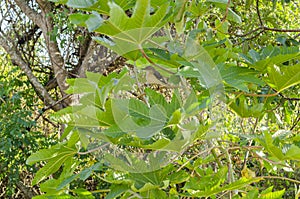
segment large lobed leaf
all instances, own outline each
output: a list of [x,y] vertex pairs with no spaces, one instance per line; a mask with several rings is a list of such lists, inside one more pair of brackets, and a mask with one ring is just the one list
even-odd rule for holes
[[280,92],[292,86],[296,85],[300,83],[300,64],[295,64],[297,65],[289,66],[285,66],[279,67],[275,65],[268,67],[268,78],[265,79],[268,84],[278,92]]

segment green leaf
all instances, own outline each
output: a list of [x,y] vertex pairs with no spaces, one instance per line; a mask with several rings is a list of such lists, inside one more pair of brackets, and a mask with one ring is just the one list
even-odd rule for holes
[[81,171],[79,175],[80,175],[80,179],[84,181],[85,180],[90,176],[92,172],[99,169],[101,165],[100,163],[97,163],[93,165],[92,166]]
[[97,4],[98,0],[68,0],[67,5],[71,7],[78,8],[87,8],[93,6],[96,2]]
[[171,185],[172,183],[176,184],[180,184],[186,182],[190,177],[190,176],[186,171],[182,170],[178,171],[180,172],[175,172],[170,175],[169,174],[168,180],[169,178]]
[[268,66],[272,66],[276,65],[277,66],[281,66],[282,64],[283,63],[293,59],[297,59],[300,57],[299,48],[300,47],[280,47],[276,46],[276,47],[272,46],[268,46],[261,51],[262,52],[257,52],[252,49],[248,52],[248,56],[241,54],[239,55],[243,58],[254,68],[259,71],[264,72],[266,71]]
[[265,78],[265,81],[278,92],[281,92],[286,89],[292,86],[296,85],[300,83],[300,64],[295,64],[297,65],[289,66],[282,66],[280,67],[275,65],[271,66],[268,67],[268,78]]
[[242,23],[242,21],[241,17],[230,8],[228,8],[228,19],[240,24]]
[[[202,194],[199,195],[202,196],[208,196],[212,194],[208,192],[213,192],[213,190],[215,190],[225,181],[226,175],[228,171],[227,167],[222,167],[217,173],[209,174],[204,176],[200,178],[196,177],[188,179],[190,180],[184,185],[183,189],[186,190],[197,190],[201,192]],[[205,192],[205,195],[201,195],[203,194],[202,192]]]
[[250,117],[254,117],[258,118],[259,117],[263,114],[264,114],[263,109],[264,111],[264,104],[262,103],[257,103],[253,102],[253,105],[248,105],[246,98],[243,95],[235,100],[235,103],[231,103],[230,106],[231,109],[239,115],[244,118]]
[[71,117],[71,121],[69,121],[70,124],[71,122],[73,126],[86,128],[84,127],[100,127],[98,126],[106,127],[110,126],[114,124],[114,121],[110,110],[109,108],[107,112],[106,110],[105,112],[94,106],[86,105],[87,106],[82,106],[79,110],[74,107],[73,108],[73,114],[68,117]]
[[32,199],[47,199],[55,197],[53,198],[57,199],[77,199],[74,197],[66,194],[53,196],[52,194],[43,194],[45,195],[41,195],[33,197]]
[[185,102],[183,107],[185,111],[185,114],[189,115],[193,115],[194,114],[200,110],[200,106],[199,108],[200,103],[198,101],[196,94],[193,92],[191,92],[188,96],[188,97]]
[[[166,195],[168,194],[164,191],[159,189],[153,189],[149,191],[149,198],[156,198],[165,199],[170,198]],[[148,196],[148,193],[147,194]]]
[[168,103],[163,95],[158,92],[155,91],[149,88],[146,88],[145,91],[146,94],[149,99],[150,106],[151,105],[153,105],[158,104],[165,108],[165,109],[167,112],[167,116],[170,117],[173,113],[176,110],[180,108],[181,104],[181,100],[179,96],[174,93],[172,97],[172,99],[170,103]]
[[282,190],[273,192],[270,192],[261,194],[259,198],[264,199],[281,199],[283,196],[285,192],[285,189]]
[[114,184],[110,186],[110,192],[106,195],[105,199],[112,199],[116,198],[125,192],[130,189],[129,185],[123,184]]
[[158,185],[154,185],[151,183],[147,183],[149,182],[145,183],[142,187],[138,188],[137,188],[133,186],[132,187],[133,191],[138,192],[149,192],[151,190],[159,188],[159,187]]
[[[143,175],[148,175],[149,172],[152,172],[160,169],[166,165],[170,162],[170,158],[175,154],[169,152],[163,151],[162,151],[143,154],[141,158],[141,154],[132,153],[128,151],[122,150],[118,150],[118,153],[114,154],[112,154],[108,153],[104,154],[104,159],[108,164],[109,167],[114,169],[120,171],[130,172],[134,174],[136,173],[136,179],[133,180],[137,181],[140,177],[144,179]],[[156,177],[158,180],[157,176]]]
[[75,146],[75,145],[79,140],[79,134],[77,130],[74,130],[69,139],[67,145],[67,147],[71,147]]
[[48,0],[51,2],[62,4],[66,4],[68,0]]
[[160,139],[155,142],[151,144],[142,145],[141,148],[156,150],[162,149],[167,146],[170,142],[170,140],[166,138],[162,138]]
[[[33,180],[32,181],[32,185],[35,185],[46,178],[50,175],[56,172],[61,166],[63,164],[70,158],[71,158],[76,154],[77,150],[63,146],[57,151],[57,152],[53,154],[55,156],[49,160],[48,161],[45,166],[42,167],[36,174]],[[38,160],[40,161],[41,160],[40,156],[39,156],[35,158],[34,161]]]
[[222,91],[220,90],[222,83],[222,79],[217,67],[216,66],[213,60],[207,51],[194,39],[190,35],[187,40],[185,44],[185,50],[183,56],[187,61],[182,62],[182,61],[178,62],[186,66],[193,68],[193,70],[198,70],[199,75],[197,77],[199,80],[201,85],[205,88],[209,90],[211,94],[213,94]]
[[146,104],[141,101],[132,99],[129,102],[129,114],[133,119],[139,126],[143,126],[149,124],[150,120],[149,115],[149,110]]
[[[241,188],[246,186],[252,183],[257,182],[263,179],[261,178],[255,178],[249,179],[245,178],[242,178],[230,184],[222,186],[223,187],[219,186],[209,189],[209,187],[205,188],[205,190],[206,191],[198,190],[193,194],[191,195],[198,197],[206,197],[213,196],[217,194],[225,191],[241,189]],[[196,181],[195,183],[197,183]]]
[[283,160],[285,159],[285,155],[283,154],[282,150],[273,144],[273,139],[271,135],[267,132],[264,132],[264,138],[257,139],[259,140],[259,141],[268,152],[274,157],[278,158],[279,160]]
[[85,149],[87,148],[90,142],[87,136],[87,134],[85,130],[84,129],[80,129],[79,131],[78,129],[78,133],[82,147]]
[[257,77],[259,73],[256,71],[251,69],[238,67],[236,66],[231,66],[227,67],[223,65],[218,65],[219,70],[223,80],[228,84],[231,86],[241,90],[247,92],[249,91],[247,85],[248,87],[248,83],[259,84],[257,85],[262,85],[265,83]]
[[37,162],[43,161],[47,161],[52,159],[56,157],[57,156],[57,152],[60,150],[61,146],[62,145],[55,145],[48,149],[44,149],[40,150],[37,152],[29,156],[29,157],[26,162],[26,164],[32,165]]
[[[169,165],[160,169],[154,170],[150,172],[138,173],[130,173],[129,175],[129,179],[131,179],[135,181],[134,189],[141,190],[141,189],[144,191],[159,187],[164,186],[164,181],[168,180],[169,173],[174,169],[173,165]],[[163,158],[163,156],[167,154],[167,152],[164,152],[157,154],[159,156],[156,158]],[[153,163],[153,165],[155,165],[154,163],[158,163],[160,161],[155,160],[155,159],[154,154],[151,154],[152,157],[154,157],[152,160],[154,161]]]
[[286,153],[284,158],[287,160],[296,160],[300,161],[300,148],[297,146],[293,144],[292,146],[291,144],[291,146]]
[[121,7],[115,3],[109,3],[110,11],[110,18],[106,21],[95,31],[111,37],[116,45],[107,45],[107,43],[103,43],[103,39],[95,37],[95,40],[110,48],[119,54],[126,57],[126,53],[132,59],[136,60],[138,55],[135,51],[141,48],[142,44],[163,26],[167,21],[168,3],[162,4],[159,8],[155,13],[150,15],[150,0],[137,0],[132,16],[129,18]]
[[[141,105],[141,101],[133,99],[128,100],[118,99],[113,99],[112,102],[112,110],[115,122],[122,131],[130,133],[135,132],[136,135],[141,138],[149,138],[163,129],[167,121],[167,117],[165,109],[160,105],[156,104],[148,108],[149,115],[145,115],[146,111],[140,112],[139,108]],[[145,123],[135,122],[146,117],[150,122]],[[142,117],[136,117],[129,113],[138,113],[144,116]],[[146,105],[143,105],[145,109]]]
[[258,190],[252,190],[248,192],[246,196],[243,197],[243,199],[257,199],[258,197]]
[[175,125],[179,123],[181,119],[181,112],[179,109],[174,112],[173,113],[167,125]]
[[77,175],[73,175],[67,178],[63,181],[57,184],[56,192],[57,191],[58,191],[62,189],[73,181],[79,177],[79,174],[75,174]]
[[81,188],[77,189],[71,191],[75,193],[81,198],[90,199],[95,199],[95,198],[92,193],[85,189]]
[[62,189],[76,179],[79,178],[84,181],[89,177],[90,177],[91,173],[96,170],[98,170],[101,164],[99,163],[97,163],[95,164],[90,167],[83,170],[79,173],[74,175],[72,175],[69,177],[65,179],[61,182],[58,184],[57,185],[56,191],[57,189],[57,191]]
[[40,189],[42,192],[46,192],[47,194],[51,194],[55,195],[56,193],[57,195],[62,191],[57,191],[57,187],[56,189],[57,185],[59,185],[60,184],[62,180],[60,179],[50,179],[40,185]]

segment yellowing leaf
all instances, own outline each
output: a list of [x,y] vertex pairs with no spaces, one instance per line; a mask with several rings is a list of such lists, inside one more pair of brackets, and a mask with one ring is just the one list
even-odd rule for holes
[[255,172],[247,168],[247,166],[243,166],[245,167],[241,170],[241,173],[242,177],[249,179],[255,178],[256,176]]

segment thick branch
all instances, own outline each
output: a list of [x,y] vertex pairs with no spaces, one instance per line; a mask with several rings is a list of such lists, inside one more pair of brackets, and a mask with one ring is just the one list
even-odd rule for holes
[[90,58],[92,57],[96,48],[96,44],[97,45],[95,41],[93,39],[90,43],[89,41],[89,47],[88,45],[87,51],[84,56],[83,59],[82,63],[81,64],[78,69],[77,74],[80,76],[78,77],[83,77],[85,76],[85,72],[87,71],[89,63]]
[[[56,103],[55,102],[51,97],[47,91],[39,81],[33,74],[31,69],[27,64],[22,58],[18,51],[13,48],[7,43],[7,39],[0,36],[0,44],[10,56],[13,61],[17,64],[26,75],[37,93],[40,99],[48,106],[49,106]],[[55,105],[57,106],[53,106],[53,110],[55,110],[56,111],[61,109],[62,107],[59,105]]]
[[16,2],[19,7],[33,22],[39,26],[42,31],[43,35],[45,39],[48,52],[52,64],[52,68],[54,72],[55,76],[56,79],[61,92],[62,96],[66,96],[65,90],[69,87],[66,83],[67,76],[67,72],[64,68],[64,60],[59,50],[57,42],[50,39],[50,34],[53,30],[53,25],[54,23],[52,18],[47,14],[51,13],[51,3],[47,1],[39,0],[37,0],[41,10],[41,13],[38,13],[31,9],[25,2],[25,1],[20,0],[16,0]]
[[36,194],[32,191],[21,182],[17,182],[16,185],[20,191],[24,194],[27,199],[30,199],[34,197],[35,195]]
[[23,12],[25,13],[27,17],[31,20],[37,25],[40,27],[41,27],[42,20],[41,22],[40,18],[41,20],[41,15],[29,7],[24,0],[15,0],[15,2],[22,11]]
[[46,42],[46,44],[51,61],[56,80],[57,80],[58,85],[62,94],[62,97],[68,95],[64,92],[67,90],[68,86],[66,82],[67,76],[67,72],[64,67],[64,60],[60,52],[58,45],[56,41],[51,40],[50,35],[49,33],[53,32],[54,26],[53,28],[54,23],[52,17],[49,15],[52,11],[52,7],[50,2],[41,0],[37,0],[41,10],[41,16],[42,16],[40,20],[42,21],[41,26],[42,31]]

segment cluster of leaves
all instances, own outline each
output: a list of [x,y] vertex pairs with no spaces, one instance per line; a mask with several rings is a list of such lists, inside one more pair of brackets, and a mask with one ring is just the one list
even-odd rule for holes
[[[37,124],[32,120],[33,106],[37,103],[33,96],[34,96],[34,91],[30,88],[30,84],[17,68],[13,68],[10,72],[1,65],[2,71],[0,78],[0,135],[1,139],[0,144],[0,168],[1,172],[0,177],[1,185],[4,196],[8,197],[14,194],[17,182],[22,181],[22,176],[26,175],[30,172],[36,171],[36,168],[25,164],[26,160],[29,156],[31,154],[41,148],[49,146],[49,137],[45,137],[42,132],[34,130]],[[5,68],[10,65],[6,64]],[[2,64],[5,63],[2,59]]]
[[[98,42],[130,60],[134,67],[134,72],[124,68],[121,72],[107,75],[88,73],[86,78],[69,80],[69,93],[81,96],[78,104],[60,111],[57,115],[59,121],[68,124],[60,143],[31,155],[26,162],[31,165],[44,160],[45,166],[36,173],[33,184],[41,183],[41,191],[46,193],[35,198],[49,198],[53,196],[65,198],[95,198],[99,192],[107,191],[106,198],[177,198],[182,197],[281,198],[286,191],[277,187],[255,187],[254,184],[272,177],[263,175],[270,173],[276,174],[279,170],[293,171],[299,166],[299,114],[295,114],[299,108],[300,65],[298,63],[300,52],[298,46],[265,46],[259,49],[246,50],[234,45],[229,33],[230,24],[242,24],[242,19],[226,0],[188,1],[181,0],[175,1],[136,0],[127,1],[117,0],[113,2],[92,0],[86,1],[64,0],[53,1],[89,12],[81,12],[70,15],[71,21],[103,36],[93,38]],[[174,87],[169,98],[154,90],[140,85],[145,81],[139,67],[151,64],[155,67],[169,72],[169,80],[178,84],[178,88]],[[108,192],[106,186],[96,190],[89,191],[75,182],[85,181],[91,174],[110,185]],[[211,18],[209,8],[213,8],[213,12],[226,14],[222,19]],[[156,31],[170,27],[169,34],[155,35]],[[253,169],[249,169],[250,159]],[[52,175],[56,176],[42,182]],[[235,127],[240,123],[240,129]],[[248,122],[245,126],[245,117]]]

